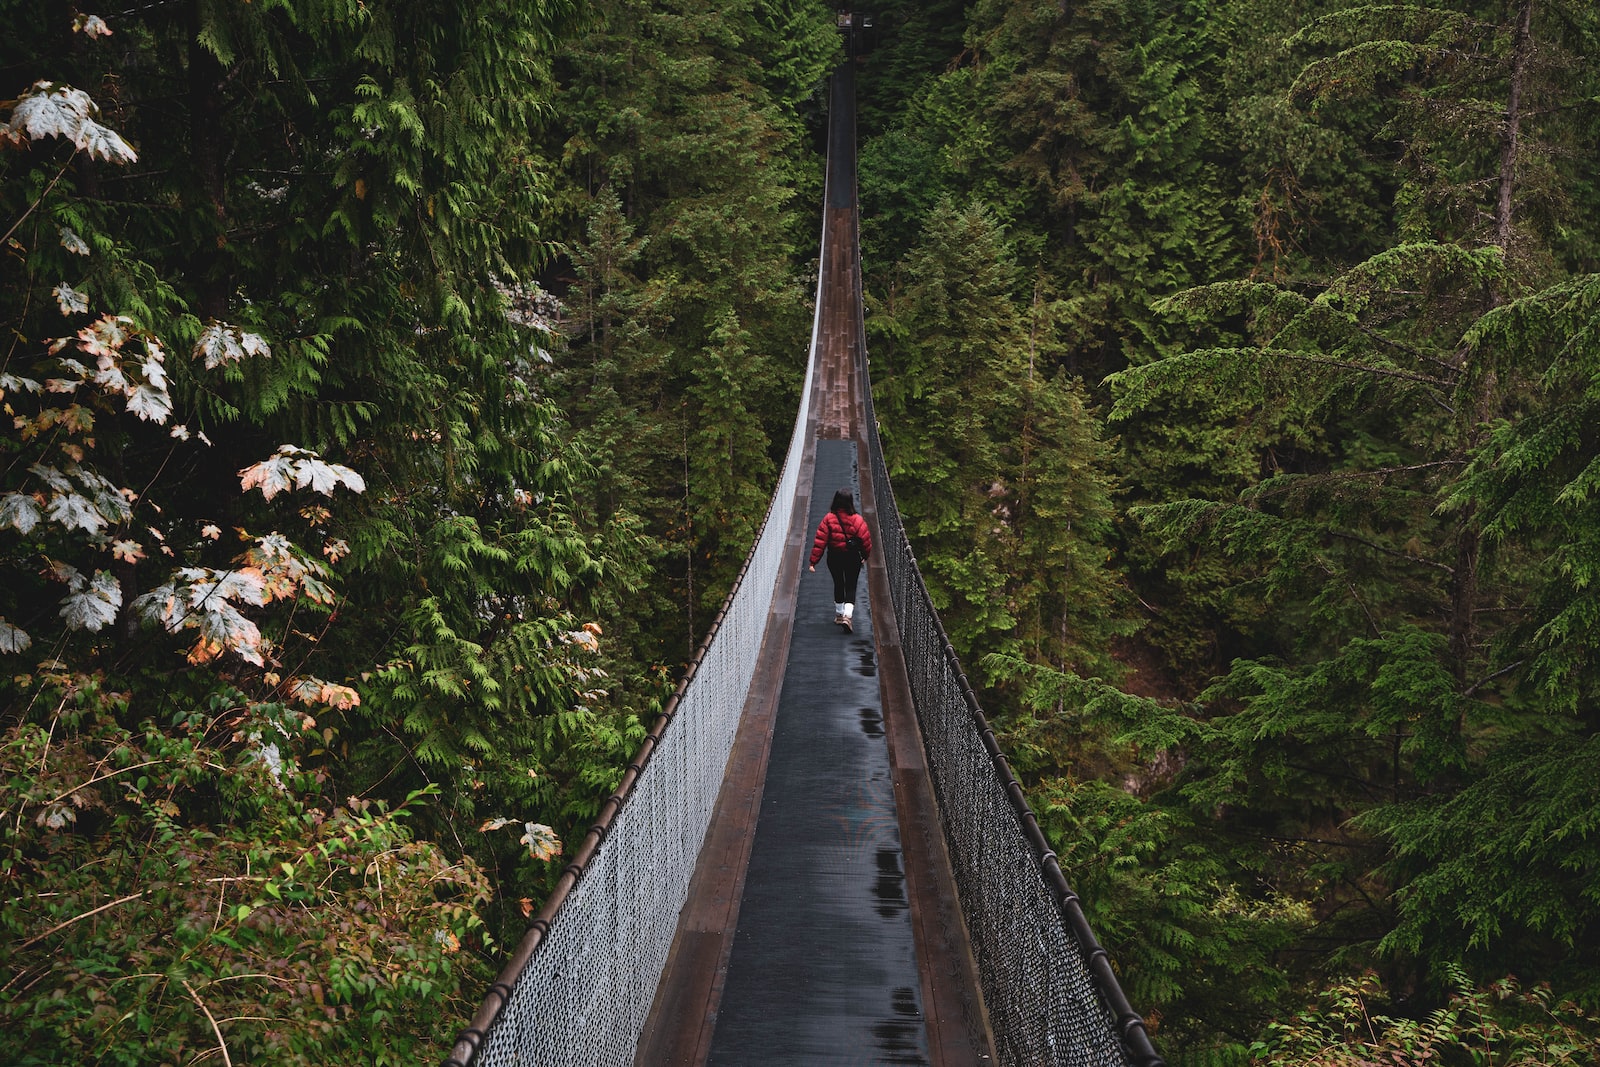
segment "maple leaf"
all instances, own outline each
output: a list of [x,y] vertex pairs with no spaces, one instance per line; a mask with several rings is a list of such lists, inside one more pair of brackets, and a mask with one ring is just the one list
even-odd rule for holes
[[264,640],[258,627],[230,603],[224,601],[209,606],[198,618],[199,640],[188,656],[189,662],[197,664],[208,662],[228,650],[255,666],[264,666]]
[[495,817],[484,821],[478,828],[479,833],[488,832],[500,829],[506,826],[515,824],[518,820],[502,817]]
[[50,520],[68,530],[79,529],[92,535],[108,525],[108,520],[95,505],[93,501],[74,492],[53,495],[47,509],[47,515]]
[[26,632],[8,622],[4,617],[0,617],[0,653],[13,654],[19,654],[27,650],[32,645],[32,639]]
[[76,335],[81,349],[86,353],[97,358],[116,357],[132,336],[132,320],[125,316],[107,314],[91,325],[80,329]]
[[68,407],[60,410],[58,418],[59,423],[70,431],[76,433],[85,434],[92,430],[94,425],[94,416],[92,411],[79,404],[73,404]]
[[50,560],[49,565],[50,573],[55,579],[68,585],[70,591],[75,592],[87,587],[87,580],[78,569],[63,561]]
[[194,358],[202,360],[205,369],[212,369],[226,362],[235,362],[243,359],[244,353],[232,328],[218,322],[213,322],[203,330],[196,342],[192,354]]
[[115,558],[124,560],[129,563],[134,563],[141,559],[145,558],[145,553],[137,542],[129,540],[115,540],[113,544],[113,554]]
[[264,606],[272,601],[267,581],[263,574],[254,568],[246,567],[224,572],[208,586],[204,582],[196,584],[191,594],[191,602],[198,607],[207,605],[215,596],[227,601],[238,601],[256,606]]
[[95,120],[99,110],[87,93],[65,85],[43,80],[36,82],[16,103],[9,121],[0,128],[0,138],[18,146],[28,139],[63,137],[93,157],[116,163],[129,163],[137,161],[137,154],[119,134]]
[[271,350],[267,342],[261,335],[249,332],[243,332],[240,336],[240,344],[246,356],[266,358],[271,356]]
[[35,818],[36,824],[53,830],[61,829],[70,823],[75,823],[77,815],[73,808],[61,803],[53,803],[43,808]]
[[88,299],[86,295],[74,289],[63,281],[54,288],[53,293],[57,301],[59,309],[63,315],[79,314],[88,312]]
[[213,369],[225,363],[242,361],[246,357],[269,357],[271,353],[270,346],[259,334],[241,331],[238,327],[215,320],[203,330],[193,349],[193,358],[200,359],[206,369]]
[[279,447],[276,454],[268,459],[240,471],[242,490],[247,492],[252,488],[260,488],[265,499],[270,500],[279,492],[291,488],[310,488],[329,496],[340,483],[358,494],[366,489],[364,479],[353,469],[340,464],[325,462],[316,452],[285,444]]
[[260,488],[264,498],[269,501],[278,493],[291,487],[293,476],[292,458],[284,454],[286,450],[293,451],[292,446],[286,445],[279,449],[279,454],[240,471],[241,489],[246,492],[253,488]]
[[207,524],[201,528],[201,536],[207,539],[215,541],[219,539],[221,535],[221,530],[216,524]]
[[140,372],[146,382],[153,387],[165,390],[167,383],[167,375],[164,365],[164,351],[159,341],[152,337],[146,336],[142,339],[147,358],[140,364]]
[[95,121],[86,119],[80,126],[75,143],[92,158],[97,158],[116,163],[135,162],[137,154],[117,132]]
[[0,527],[10,526],[26,536],[44,516],[38,504],[31,496],[13,492],[0,497]]
[[568,644],[575,644],[589,652],[598,651],[599,643],[595,633],[586,628],[580,630],[564,632],[560,637],[562,642]]
[[172,401],[166,389],[147,384],[132,387],[128,392],[127,411],[145,420],[159,424],[163,424],[172,413]]
[[97,632],[115,619],[123,601],[121,587],[107,571],[98,571],[85,583],[80,573],[73,571],[79,580],[75,583],[69,582],[69,595],[63,599],[59,613],[69,628]]
[[359,694],[351,687],[325,681],[311,675],[291,680],[288,686],[291,697],[302,704],[330,706],[342,711],[361,705]]
[[75,32],[80,32],[91,38],[109,36],[113,32],[101,16],[90,14],[78,14],[74,20],[73,28]]
[[295,471],[297,488],[309,486],[323,495],[332,495],[334,489],[341,483],[356,493],[364,492],[365,483],[359,474],[347,466],[324,462],[313,454],[309,455],[297,462]]
[[72,482],[60,471],[55,468],[36,463],[28,468],[29,472],[44,481],[48,487],[57,492],[72,492],[74,487]]
[[41,393],[42,387],[38,381],[9,373],[0,373],[0,398],[9,392],[28,392],[36,394]]
[[525,832],[519,841],[529,848],[530,855],[533,859],[543,861],[562,855],[562,845],[553,828],[545,824],[529,822],[525,824]]
[[350,545],[343,539],[334,539],[325,544],[322,551],[331,563],[336,563],[350,553]]
[[210,568],[187,567],[179,569],[174,579],[136,599],[133,606],[146,620],[160,623],[171,634],[190,629],[199,630],[199,640],[189,654],[190,663],[205,663],[229,651],[258,666],[264,665],[263,653],[264,641],[258,627],[238,610],[233,600],[259,606],[269,601],[260,573],[252,571],[223,571]]
[[325,605],[334,603],[336,596],[332,588],[308,574],[301,579],[301,595],[312,602]]
[[84,239],[73,231],[64,226],[60,228],[60,245],[70,253],[87,257],[91,251],[90,247]]
[[131,518],[132,512],[125,492],[94,470],[84,468],[76,463],[68,463],[64,472],[74,479],[94,498],[96,505],[109,521],[119,522]]

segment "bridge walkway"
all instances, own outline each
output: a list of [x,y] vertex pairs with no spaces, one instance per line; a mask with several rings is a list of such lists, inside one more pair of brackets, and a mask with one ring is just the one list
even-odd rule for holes
[[[864,569],[853,635],[831,624],[831,583],[823,567],[813,575],[803,569],[812,535],[837,487],[850,486],[875,532],[875,493],[864,457],[853,122],[834,121],[825,212],[816,382],[797,497],[810,505],[796,508],[762,650],[725,779],[635,1063],[648,1067],[735,1067],[746,1064],[923,1064],[956,1067],[994,1062],[906,678],[886,575],[879,556]],[[853,73],[847,64],[833,86],[835,114],[853,114]]]

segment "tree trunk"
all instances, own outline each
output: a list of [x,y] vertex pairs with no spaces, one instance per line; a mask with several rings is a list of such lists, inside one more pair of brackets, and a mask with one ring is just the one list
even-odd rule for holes
[[[1520,127],[1522,91],[1531,51],[1531,21],[1535,0],[1522,0],[1518,12],[1501,148],[1498,189],[1494,215],[1494,244],[1507,258],[1511,253],[1516,158]],[[1475,508],[1469,506],[1462,516],[1456,539],[1450,625],[1450,652],[1454,676],[1462,692],[1471,684],[1470,669],[1474,641],[1473,618],[1478,601],[1481,536]],[[1494,413],[1498,377],[1490,370],[1479,370],[1469,365],[1462,372],[1475,377],[1470,387],[1469,400],[1461,409],[1461,454],[1464,459],[1480,441],[1485,426]],[[1498,285],[1489,286],[1485,295],[1486,312],[1503,303],[1505,295]]]

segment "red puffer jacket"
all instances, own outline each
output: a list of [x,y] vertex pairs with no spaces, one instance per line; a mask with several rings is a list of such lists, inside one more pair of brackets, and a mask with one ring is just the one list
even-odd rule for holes
[[830,511],[819,524],[810,556],[810,563],[814,566],[821,558],[825,550],[831,548],[842,552],[847,546],[848,533],[854,533],[861,543],[863,560],[870,557],[872,545],[871,535],[865,520],[858,514],[841,515]]

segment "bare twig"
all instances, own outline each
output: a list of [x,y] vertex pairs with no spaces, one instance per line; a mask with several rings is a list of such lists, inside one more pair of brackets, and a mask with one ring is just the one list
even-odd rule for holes
[[226,1067],[232,1067],[232,1061],[222,1034],[215,1018],[187,980],[183,980],[182,984],[207,1019],[219,1043],[218,1047],[223,1057]]
[[42,940],[84,919],[119,905],[145,896],[147,891],[141,891],[117,899],[83,913],[65,921],[25,941],[18,948],[25,949]]
[[38,197],[16,221],[0,240],[0,245],[4,244],[43,201],[65,174],[78,154],[75,151],[48,184]]
[[1505,667],[1486,676],[1475,683],[1462,693],[1463,698],[1472,696],[1476,692],[1490,682],[1521,667],[1527,659],[1520,659]]
[[130,771],[164,762],[163,760],[152,760],[128,766],[104,775],[98,776],[77,785],[49,801],[50,804],[58,803],[75,793],[83,789],[121,774]]
[[249,979],[263,979],[291,987],[295,983],[280,976],[264,973],[244,973],[214,978],[207,983],[207,987],[229,981]]

